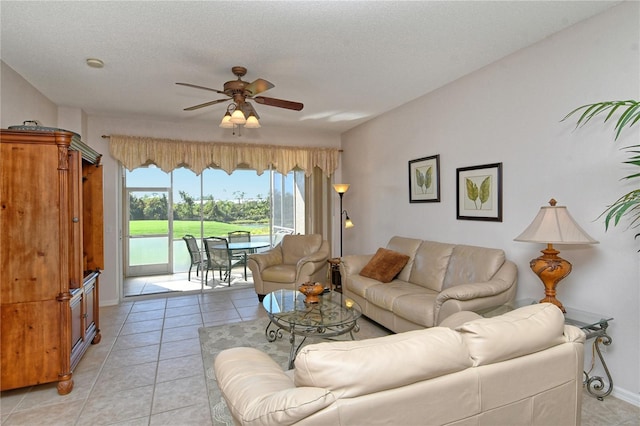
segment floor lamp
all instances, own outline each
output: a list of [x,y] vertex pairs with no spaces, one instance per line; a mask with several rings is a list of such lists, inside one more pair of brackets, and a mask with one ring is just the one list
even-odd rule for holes
[[[344,193],[346,193],[350,186],[349,184],[334,184],[333,186],[335,190],[339,195],[340,199],[340,258],[343,254],[343,228],[350,228],[354,226],[346,211],[347,210],[343,210],[343,197]],[[347,218],[343,226],[343,214]]]

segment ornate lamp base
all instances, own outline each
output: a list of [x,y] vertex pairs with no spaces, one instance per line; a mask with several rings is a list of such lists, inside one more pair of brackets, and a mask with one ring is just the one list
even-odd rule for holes
[[551,303],[557,306],[566,314],[566,311],[562,304],[556,297],[556,285],[572,271],[572,264],[558,256],[559,251],[555,250],[551,244],[548,244],[547,248],[541,251],[543,255],[530,261],[530,266],[532,270],[540,279],[545,287],[545,296],[539,303]]

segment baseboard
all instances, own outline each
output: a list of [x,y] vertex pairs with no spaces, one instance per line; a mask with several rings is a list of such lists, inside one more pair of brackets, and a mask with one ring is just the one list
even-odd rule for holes
[[640,407],[640,394],[631,392],[614,386],[613,391],[611,395],[616,398],[629,403],[637,407]]
[[116,299],[112,300],[103,300],[101,299],[99,303],[100,308],[101,307],[112,306],[118,305],[120,303],[119,300]]

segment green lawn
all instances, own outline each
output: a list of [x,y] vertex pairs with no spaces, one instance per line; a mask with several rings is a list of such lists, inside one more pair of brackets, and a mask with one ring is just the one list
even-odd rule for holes
[[[269,235],[269,225],[258,224],[251,226],[209,221],[204,222],[204,236],[224,236],[233,231],[245,230],[257,235]],[[130,235],[147,235],[162,234],[167,232],[168,226],[167,221],[161,220],[137,220],[135,221],[130,221]],[[200,235],[200,221],[173,221],[174,238],[179,238],[186,234]]]

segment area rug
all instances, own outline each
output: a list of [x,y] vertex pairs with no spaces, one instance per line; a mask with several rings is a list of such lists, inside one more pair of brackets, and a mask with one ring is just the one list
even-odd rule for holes
[[[214,360],[218,353],[225,349],[235,347],[252,347],[262,350],[271,356],[283,369],[287,369],[290,346],[288,334],[284,333],[283,339],[278,339],[274,342],[268,342],[265,335],[265,330],[268,323],[268,319],[259,319],[220,326],[204,327],[199,329],[199,335],[204,366],[206,382],[213,424],[217,426],[227,425],[232,426],[233,422],[215,379],[213,364]],[[359,333],[354,333],[354,337],[359,340],[387,335],[389,331],[363,318],[358,321],[360,329]],[[323,341],[323,339],[316,338],[305,341],[304,345]]]

